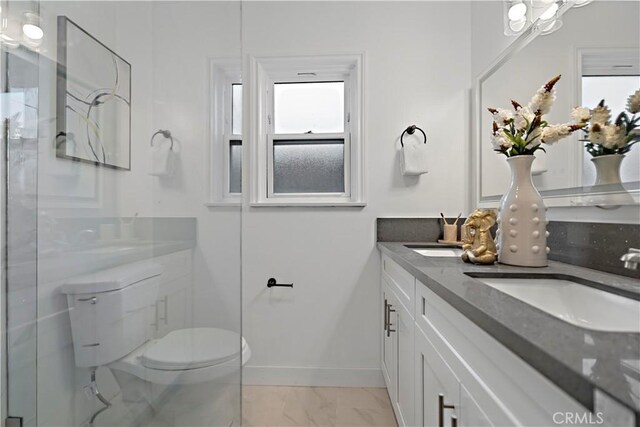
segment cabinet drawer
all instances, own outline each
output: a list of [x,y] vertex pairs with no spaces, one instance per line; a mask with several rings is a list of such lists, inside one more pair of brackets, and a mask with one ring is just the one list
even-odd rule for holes
[[589,413],[586,409],[553,383],[473,323],[418,281],[416,291],[416,322],[458,376],[468,395],[473,395],[473,403],[483,411],[483,416],[490,420],[490,425],[521,425],[526,426],[553,425],[553,413],[561,412]]
[[398,264],[387,256],[383,254],[382,257],[382,277],[384,278],[398,298],[398,302],[404,306],[413,318],[415,286],[415,278]]

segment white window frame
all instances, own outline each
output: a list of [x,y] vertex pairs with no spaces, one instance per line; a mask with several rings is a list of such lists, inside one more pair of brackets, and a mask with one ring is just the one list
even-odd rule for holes
[[210,82],[209,135],[210,147],[208,159],[209,167],[208,187],[205,206],[240,206],[242,202],[242,193],[230,193],[230,143],[234,140],[241,140],[244,148],[245,144],[242,135],[232,134],[232,84],[242,84],[241,73],[241,64],[239,59],[216,58],[209,61]]
[[[247,140],[251,141],[250,148],[250,206],[365,206],[364,193],[363,106],[363,54],[353,55],[278,57],[249,57],[248,68],[249,83],[243,89],[248,91],[249,109],[245,109],[249,122],[249,132]],[[273,141],[295,139],[344,139],[344,161],[345,193],[273,193]],[[332,134],[274,134],[273,95],[273,84],[285,82],[311,82],[314,81],[322,82],[337,81],[345,81],[345,126],[344,133]],[[316,74],[310,77],[311,72]]]

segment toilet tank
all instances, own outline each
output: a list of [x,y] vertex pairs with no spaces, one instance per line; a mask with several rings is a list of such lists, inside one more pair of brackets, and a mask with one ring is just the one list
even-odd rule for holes
[[155,315],[155,303],[157,299],[160,277],[162,270],[161,265],[149,261],[128,264],[67,280],[61,289],[67,297],[71,325],[76,367],[95,367],[109,364],[121,358],[152,338]]

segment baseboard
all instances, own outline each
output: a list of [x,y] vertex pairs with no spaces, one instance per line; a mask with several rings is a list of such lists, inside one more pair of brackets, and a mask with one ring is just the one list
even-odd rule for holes
[[351,369],[333,368],[298,367],[266,366],[244,366],[242,376],[244,385],[268,385],[301,386],[354,387],[385,387],[381,369],[361,369],[355,368]]

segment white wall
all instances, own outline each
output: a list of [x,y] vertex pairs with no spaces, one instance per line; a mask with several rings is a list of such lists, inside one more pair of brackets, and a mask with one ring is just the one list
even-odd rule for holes
[[[463,210],[466,198],[464,166],[468,143],[467,91],[470,87],[470,60],[469,3],[460,2],[244,2],[243,7],[243,46],[245,55],[298,55],[365,52],[365,181],[367,208],[246,208],[243,217],[243,332],[253,349],[253,357],[244,373],[245,382],[326,384],[333,385],[381,385],[379,341],[380,310],[379,293],[379,256],[375,242],[375,219],[381,216],[436,216],[441,211],[453,215]],[[416,124],[426,131],[432,151],[430,174],[418,178],[404,178],[400,175],[397,156],[400,134],[409,124]],[[293,289],[266,289],[268,277],[295,284]]]

